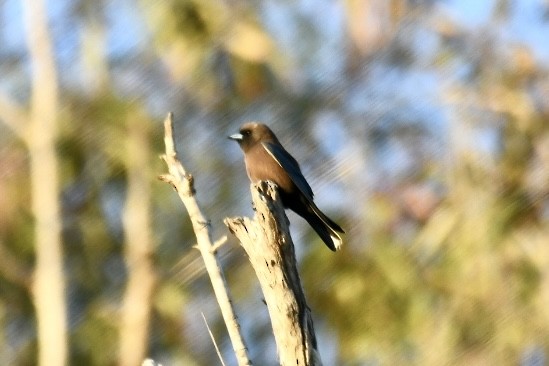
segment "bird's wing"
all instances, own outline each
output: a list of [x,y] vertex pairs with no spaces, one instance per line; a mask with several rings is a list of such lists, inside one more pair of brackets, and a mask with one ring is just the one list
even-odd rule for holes
[[269,142],[262,142],[262,145],[266,150],[275,160],[288,174],[291,179],[296,186],[305,197],[312,202],[314,194],[311,188],[304,177],[296,160],[280,145]]

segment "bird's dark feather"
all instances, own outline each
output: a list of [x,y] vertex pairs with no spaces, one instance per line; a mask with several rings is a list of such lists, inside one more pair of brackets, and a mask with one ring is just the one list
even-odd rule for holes
[[286,172],[295,185],[299,190],[308,200],[312,202],[314,196],[313,191],[304,177],[297,162],[282,146],[274,144],[270,142],[262,142],[262,145],[266,150]]

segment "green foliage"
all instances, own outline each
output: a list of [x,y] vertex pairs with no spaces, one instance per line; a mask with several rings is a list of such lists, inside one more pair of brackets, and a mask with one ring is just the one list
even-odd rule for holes
[[[420,229],[412,246],[399,242],[384,232],[387,223],[395,219],[394,210],[387,210],[387,204],[370,205],[370,216],[378,216],[372,237],[360,252],[352,249],[335,259],[322,251],[315,251],[305,262],[305,288],[322,288],[311,296],[313,308],[318,309],[338,331],[343,363],[355,359],[380,359],[392,364],[437,364],[449,362],[457,364],[482,363],[517,364],[525,342],[548,347],[549,329],[546,306],[539,301],[547,269],[531,256],[533,252],[521,249],[532,245],[533,237],[540,245],[536,245],[537,255],[547,259],[549,247],[540,243],[549,238],[547,225],[538,225],[540,218],[530,201],[523,185],[501,190],[508,180],[498,182],[489,178],[493,170],[488,171],[473,162],[460,162],[447,185],[452,188],[439,207]],[[516,150],[503,155],[503,159],[515,159]],[[521,169],[520,181],[524,182],[526,169]],[[386,203],[394,202],[391,197],[384,197]],[[521,166],[529,166],[525,160]]]

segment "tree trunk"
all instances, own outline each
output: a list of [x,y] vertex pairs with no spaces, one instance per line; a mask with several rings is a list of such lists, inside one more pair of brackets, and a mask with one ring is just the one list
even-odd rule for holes
[[35,220],[35,240],[36,262],[33,275],[32,292],[37,321],[38,353],[38,365],[61,366],[67,363],[67,330],[65,292],[65,281],[63,270],[60,206],[59,200],[60,192],[58,172],[58,162],[55,149],[57,132],[58,90],[56,70],[50,36],[48,30],[44,0],[24,0],[25,23],[32,70],[32,94],[29,129],[25,136],[29,151],[32,204],[32,209]]
[[148,130],[142,117],[133,115],[128,117],[127,130],[128,134],[126,151],[127,157],[126,164],[128,175],[126,201],[123,217],[123,221],[125,237],[125,260],[128,276],[128,280],[124,297],[121,318],[119,360],[119,366],[132,366],[141,364],[145,358],[148,347],[148,339],[152,297],[156,280],[153,268],[152,256],[154,249],[152,226],[150,214],[152,210],[151,204],[150,169],[149,163],[150,155]]

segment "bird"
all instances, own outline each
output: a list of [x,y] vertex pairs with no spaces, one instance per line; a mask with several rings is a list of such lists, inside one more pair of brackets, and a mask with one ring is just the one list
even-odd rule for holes
[[271,129],[267,125],[256,122],[248,122],[241,126],[238,133],[227,137],[237,142],[244,153],[244,157],[247,174],[252,184],[261,181],[272,181],[278,186],[278,190],[283,206],[292,210],[307,221],[331,251],[337,251],[342,247],[343,241],[340,234],[345,233],[341,227],[321,211],[313,201],[314,195],[312,189],[303,175],[299,165],[295,158],[287,152]]

